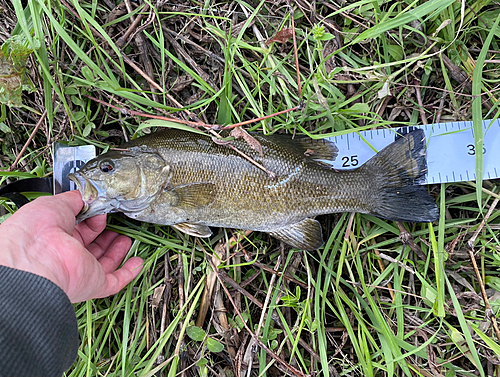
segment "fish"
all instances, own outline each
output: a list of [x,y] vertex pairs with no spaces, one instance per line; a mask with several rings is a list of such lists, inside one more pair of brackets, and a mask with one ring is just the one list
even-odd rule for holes
[[439,211],[433,199],[422,184],[427,171],[425,136],[423,130],[416,130],[401,136],[360,167],[352,170],[336,170],[326,163],[336,158],[338,150],[332,141],[282,135],[252,135],[262,148],[254,148],[242,139],[231,140],[229,145],[215,141],[209,136],[174,128],[155,132],[126,143],[118,150],[111,150],[89,161],[78,171],[68,176],[76,185],[82,196],[84,207],[77,217],[78,222],[99,214],[121,212],[133,219],[154,224],[169,225],[182,232],[199,237],[211,237],[211,227],[228,228],[265,232],[291,246],[302,250],[315,250],[323,245],[322,225],[314,218],[319,215],[343,212],[358,212],[396,221],[431,222],[439,219]]

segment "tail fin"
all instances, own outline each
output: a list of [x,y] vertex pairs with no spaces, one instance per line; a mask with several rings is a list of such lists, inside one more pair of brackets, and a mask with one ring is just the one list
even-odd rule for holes
[[375,173],[378,186],[376,189],[379,193],[379,202],[372,214],[376,216],[396,221],[423,222],[430,222],[439,219],[439,211],[434,201],[424,186],[418,186],[424,181],[427,170],[425,150],[425,135],[423,130],[418,129],[399,138],[393,143],[385,148],[362,167]]

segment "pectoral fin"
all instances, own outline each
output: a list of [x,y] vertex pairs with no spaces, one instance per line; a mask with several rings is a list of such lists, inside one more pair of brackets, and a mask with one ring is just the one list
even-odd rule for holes
[[177,223],[179,224],[170,225],[173,227],[178,230],[182,232],[193,236],[205,238],[211,236],[212,232],[208,226],[198,224],[186,223]]
[[269,234],[296,248],[307,250],[317,250],[323,243],[321,226],[318,221],[311,219],[306,219],[297,223],[289,225],[288,226],[270,231]]
[[196,208],[205,206],[212,203],[215,197],[215,185],[212,183],[207,183],[203,182],[201,183],[196,183],[178,186],[170,189],[168,191],[173,194],[176,200],[173,201],[172,205],[182,208]]

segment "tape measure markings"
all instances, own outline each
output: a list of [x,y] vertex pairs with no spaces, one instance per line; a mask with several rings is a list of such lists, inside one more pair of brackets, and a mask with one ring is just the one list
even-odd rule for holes
[[[386,129],[366,130],[328,138],[330,141],[334,142],[339,150],[338,157],[331,165],[337,169],[352,169],[360,166],[376,154],[372,148],[378,151],[393,142],[399,133],[403,134],[415,129],[422,129],[425,133],[427,145],[427,153],[428,171],[426,183],[440,183],[476,180],[475,154],[476,154],[472,122],[453,122],[414,126],[395,129]],[[483,179],[495,179],[500,177],[499,171],[500,165],[500,123],[497,119],[494,123],[486,119],[483,123]]]

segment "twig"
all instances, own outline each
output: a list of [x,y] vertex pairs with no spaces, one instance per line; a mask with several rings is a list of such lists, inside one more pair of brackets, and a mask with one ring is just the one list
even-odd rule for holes
[[298,110],[302,110],[303,106],[302,102],[301,104],[299,104],[299,105],[289,109],[280,111],[272,114],[257,118],[256,118],[242,122],[222,127],[220,125],[221,129],[229,129],[240,126],[249,124],[260,121],[280,115],[290,112]]
[[[144,36],[138,32],[144,30],[153,20],[154,11],[151,8],[150,14],[146,23],[140,28],[135,31],[130,38],[130,40],[134,39],[138,49],[145,68],[147,72],[147,77],[152,78],[153,76],[153,71],[151,63],[147,49]],[[129,28],[124,34],[116,43],[117,47],[121,50],[125,44],[129,42],[127,40],[129,36],[132,32],[138,25],[143,17],[142,13],[136,17],[131,15],[130,18],[132,22]],[[153,94],[153,98],[157,101],[156,94],[154,94],[156,86],[150,82],[150,89]],[[131,13],[132,11],[130,0],[125,0],[126,7],[128,12]],[[145,4],[143,12],[145,12],[149,9],[149,4]]]
[[415,89],[416,87],[416,92],[417,102],[419,106],[418,107],[422,123],[423,125],[428,124],[425,114],[425,112],[422,100],[420,88],[418,79],[414,79]]
[[183,49],[180,44],[176,41],[176,37],[171,36],[171,34],[167,33],[166,37],[173,47],[179,56],[183,58],[194,70],[204,81],[208,82],[211,86],[215,87],[215,85],[210,78],[210,76],[204,71],[199,66],[186,50]]
[[254,296],[246,290],[240,286],[237,282],[233,280],[227,272],[223,270],[221,270],[217,272],[219,279],[226,283],[227,284],[235,290],[240,293],[244,296],[250,301],[256,305],[261,309],[263,308],[263,304]]
[[[274,270],[267,266],[267,265],[263,264],[258,261],[254,261],[252,265],[254,267],[258,267],[265,271],[279,276],[283,276],[284,279],[301,286],[305,288],[308,288],[307,284],[294,278],[285,272],[279,271]],[[245,259],[248,261],[251,260],[250,256],[245,255]]]
[[440,122],[444,106],[445,101],[447,94],[448,93],[444,92],[439,102],[439,106],[436,115],[435,123],[439,123]]
[[[268,292],[265,299],[261,314],[261,317],[258,324],[257,329],[255,333],[256,337],[258,337],[266,315],[265,313],[269,304],[273,289],[276,278],[276,274],[273,274],[270,281],[269,285]],[[274,271],[277,272],[281,263],[281,256],[278,256],[275,267],[274,266]]]
[[[138,26],[144,17],[144,13],[140,13],[136,18],[132,18],[132,22],[131,24],[125,33],[120,37],[116,43],[117,47],[121,50],[125,45],[130,36]],[[129,0],[125,0],[125,4],[127,4],[127,9],[130,13],[132,10],[130,6],[129,1]],[[147,12],[149,9],[149,5],[150,4],[146,3],[144,5],[143,12]],[[148,24],[147,22],[146,25]],[[135,32],[134,35],[136,34]]]
[[354,220],[355,212],[351,212],[348,222],[348,224],[346,228],[346,232],[344,236],[344,240],[348,242],[349,240],[351,230],[352,226]]
[[167,320],[169,316],[167,311],[170,301],[172,286],[171,279],[169,275],[169,255],[168,250],[164,256],[165,266],[164,270],[165,286],[162,313],[160,328],[160,338],[164,332],[167,325]]
[[[200,122],[181,121],[177,119],[156,116],[135,112],[131,110],[126,110],[131,114],[156,119],[166,120],[178,123],[219,130],[222,129],[228,129],[261,121],[273,117],[297,110],[300,110],[304,107],[302,102],[298,106],[269,115],[223,127],[219,125],[211,125]],[[163,88],[159,85],[136,65],[130,58],[123,53],[121,53],[123,60],[128,64],[164,95],[176,106],[179,108],[185,107],[177,101],[169,94],[164,92]],[[61,2],[76,18],[81,20],[78,14],[69,6],[65,0],[61,0]],[[89,27],[93,34],[103,39],[104,39],[100,33],[91,26]],[[108,106],[113,107],[112,105],[100,101],[90,96],[85,96]],[[195,115],[186,110],[184,110],[191,118]],[[117,109],[122,110],[118,108],[114,107]]]
[[[185,107],[180,103],[170,94],[165,92],[162,87],[158,84],[146,73],[131,60],[127,55],[122,52],[121,55],[124,61],[139,74],[152,86],[158,90],[162,94],[166,96],[175,106],[179,108]],[[193,114],[186,110],[182,110],[192,117]]]
[[[220,277],[218,273],[217,278],[221,281],[221,285],[225,291],[227,296],[234,308],[243,325],[248,333],[259,347],[263,349],[268,355],[274,359],[285,368],[287,369],[296,376],[301,377],[306,377],[309,376],[300,371],[295,368],[283,360],[264,344],[251,330],[248,326],[245,320],[242,316],[240,311],[237,308],[233,299],[228,290],[222,282]],[[210,259],[209,262],[214,270],[217,270]]]
[[[382,259],[389,261],[391,263],[398,264],[400,268],[404,269],[408,272],[415,275],[415,271],[411,268],[400,261],[393,258],[388,255],[381,253],[377,251],[377,256]],[[390,292],[393,299],[394,299],[392,288],[388,282],[388,288],[391,289]],[[382,268],[382,271],[384,271],[384,268]]]
[[[205,321],[206,315],[208,311],[212,297],[213,290],[215,283],[217,271],[210,271],[206,278],[206,283],[202,297],[199,311],[198,316],[196,322],[196,326],[202,327]],[[244,237],[251,233],[251,231],[246,231],[244,236],[240,234],[238,234],[229,239],[227,243],[221,245],[221,249],[226,249],[226,247],[233,248],[240,242],[244,239]],[[198,245],[204,250],[198,238],[196,238]],[[207,254],[207,258],[212,257]],[[213,261],[214,265],[217,264]]]
[[134,116],[139,116],[152,119],[156,119],[174,122],[175,123],[184,124],[195,127],[202,127],[206,129],[218,130],[225,129],[229,129],[243,125],[249,124],[276,116],[293,111],[302,109],[302,103],[295,107],[272,114],[263,117],[257,118],[227,126],[223,126],[216,124],[207,124],[203,122],[196,122],[167,117],[144,113],[116,106],[96,98],[88,95],[83,96],[103,105],[107,106],[119,111],[124,114]]
[[[181,309],[184,305],[185,299],[184,285],[185,281],[184,276],[184,272],[182,268],[182,264],[183,263],[179,262],[178,271],[178,286],[179,306]],[[174,351],[174,356],[180,357],[181,363],[181,370],[185,369],[184,358],[180,354],[185,352],[185,342],[184,337],[177,342],[176,347]],[[179,321],[179,333],[183,334],[182,333],[182,329],[184,325],[183,321]]]
[[296,74],[297,78],[298,96],[300,99],[302,91],[301,87],[300,74],[298,58],[298,53],[296,37],[294,21],[294,10],[289,1],[287,0],[287,6],[288,4],[291,20],[292,35],[293,41],[294,54],[295,62]]
[[138,116],[152,119],[156,119],[168,121],[181,124],[184,124],[195,127],[204,127],[204,128],[217,130],[221,129],[221,126],[208,124],[201,122],[196,122],[161,116],[151,114],[143,113],[125,108],[116,106],[96,98],[88,95],[83,96],[96,102],[119,111],[123,114],[129,116]]
[[469,76],[465,72],[465,71],[458,66],[454,64],[451,60],[445,53],[440,51],[437,47],[432,45],[431,41],[427,41],[426,46],[433,54],[438,53],[440,54],[443,60],[444,65],[448,69],[448,73],[452,79],[465,86],[465,87],[471,94],[472,90],[472,82]]
[[484,218],[481,223],[467,243],[467,248],[477,279],[479,283],[482,296],[485,306],[485,314],[486,318],[490,319],[496,334],[498,340],[500,343],[500,330],[494,314],[489,303],[488,298],[484,284],[474,256],[474,245],[479,234],[481,232],[492,213],[499,201],[499,198],[495,198]]
[[[253,337],[249,344],[247,348],[250,348],[252,354],[250,357],[250,362],[248,366],[247,372],[247,376],[250,377],[252,369],[251,363],[253,362],[253,355],[256,350],[257,341],[254,339],[258,339],[264,321],[267,316],[266,311],[267,310],[272,293],[274,285],[276,279],[276,275],[272,275],[271,280],[269,284],[269,288],[263,305],[261,309],[261,316],[255,332],[255,337]],[[279,255],[274,269],[277,271],[281,262],[281,257]]]
[[47,110],[45,110],[42,114],[30,136],[17,156],[14,162],[7,171],[11,171],[15,168],[25,152],[43,122],[47,115]]
[[[240,293],[244,296],[250,301],[254,303],[258,308],[262,310],[264,306],[258,299],[242,287],[245,284],[239,284],[231,278],[231,277],[226,271],[222,270],[218,270],[218,278],[227,284],[235,290]],[[299,338],[299,344],[305,348],[315,359],[320,360],[320,358],[305,341]],[[285,328],[277,314],[271,314],[272,318],[278,325],[278,326],[284,330]],[[282,273],[273,270],[266,266],[265,270],[267,271],[271,270],[278,276],[282,274]],[[303,285],[303,283],[299,282],[294,279],[297,284]],[[257,271],[256,276],[258,276],[261,272]],[[288,278],[287,275],[283,275],[284,279]],[[257,263],[255,261],[254,265]],[[253,280],[252,278],[248,280]],[[234,309],[238,310],[237,308]]]
[[379,107],[377,111],[377,115],[378,115],[381,117],[383,113],[387,107],[388,104],[393,97],[394,96],[389,95],[387,96],[386,96],[384,100]]
[[[421,249],[415,242],[411,234],[407,231],[402,223],[403,222],[396,222],[400,232],[399,238],[403,244],[409,246],[411,250],[417,254],[419,258],[420,258],[425,261],[427,258],[426,256]],[[433,266],[430,267],[433,268]]]
[[175,39],[179,39],[185,43],[190,45],[194,47],[204,54],[211,58],[213,58],[223,65],[225,64],[225,59],[210,51],[200,46],[191,40],[176,32],[170,29],[163,25],[162,26],[162,30],[166,31],[172,35]]
[[[120,50],[120,54],[125,62],[139,74],[151,85],[157,89],[171,101],[175,106],[179,108],[183,108],[184,106],[168,93],[165,92],[161,86],[160,86],[150,77],[131,60],[126,54],[121,51]],[[81,19],[78,14],[78,13],[73,10],[65,0],[61,0],[61,2],[68,10],[75,17],[81,21]],[[89,25],[88,27],[94,35],[102,39],[107,43],[107,42],[99,32]],[[183,110],[188,116],[192,117],[194,115],[187,110]]]
[[244,153],[235,147],[230,143],[228,143],[224,145],[226,145],[242,156],[242,157],[246,159],[254,165],[265,172],[271,179],[275,179],[277,175],[273,172],[269,170],[249,156]]
[[[222,329],[222,335],[225,340],[228,353],[233,364],[234,365],[236,361],[236,350],[231,341],[231,327],[229,324],[227,317],[227,311],[224,304],[223,295],[220,287],[221,283],[217,281],[213,297],[213,306],[214,314],[217,319],[219,324]],[[225,244],[218,244],[214,250],[214,254],[211,258],[214,263],[220,263],[220,260],[223,256],[226,250]],[[217,272],[214,274],[217,275]]]
[[[158,84],[150,77],[139,67],[126,55],[122,52],[122,57],[126,63],[138,73],[155,88],[159,90],[162,94],[166,94],[161,86]],[[170,96],[169,98],[177,107],[182,108],[183,106],[178,102]]]

